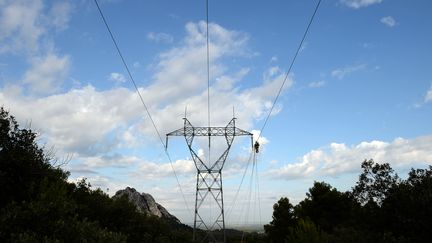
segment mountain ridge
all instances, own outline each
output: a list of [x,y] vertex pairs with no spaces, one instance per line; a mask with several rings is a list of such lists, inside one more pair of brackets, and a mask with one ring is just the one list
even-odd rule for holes
[[177,223],[181,223],[179,219],[173,215],[169,213],[167,209],[164,208],[161,204],[157,203],[151,194],[146,193],[142,192],[142,193],[138,192],[135,188],[127,187],[124,189],[118,190],[113,197],[114,199],[119,198],[126,195],[131,203],[136,206],[138,211],[148,215],[152,215],[161,218],[176,222]]

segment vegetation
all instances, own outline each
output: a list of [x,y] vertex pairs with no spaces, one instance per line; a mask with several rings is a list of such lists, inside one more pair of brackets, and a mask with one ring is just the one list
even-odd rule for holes
[[192,231],[183,226],[139,213],[134,206],[125,198],[114,200],[100,190],[90,190],[91,185],[84,180],[76,184],[67,182],[68,173],[52,165],[52,158],[44,153],[43,149],[38,147],[36,140],[36,134],[29,129],[20,129],[15,119],[0,107],[0,189],[0,242],[189,242],[192,237]]
[[[15,119],[0,107],[0,188],[0,242],[191,242],[192,232],[190,227],[140,213],[125,197],[114,200],[99,189],[92,190],[90,184],[83,180],[76,184],[66,182],[69,173],[53,165],[53,159],[44,152],[36,143],[36,134],[29,129],[20,129]],[[273,220],[265,226],[266,235],[255,233],[244,234],[234,230],[227,230],[228,242],[240,242],[243,237],[243,242],[369,242],[428,242],[432,231],[432,166],[426,169],[412,169],[405,180],[401,179],[388,164],[379,164],[367,159],[361,165],[363,170],[356,185],[350,191],[341,192],[324,182],[315,182],[306,195],[305,199],[295,206],[286,198],[282,198],[274,205]]]
[[312,188],[310,188],[306,198],[294,207],[287,198],[282,198],[274,205],[273,220],[264,227],[270,242],[388,242],[429,242],[432,229],[431,219],[432,211],[432,165],[427,169],[412,169],[406,180],[401,180],[388,164],[379,164],[371,160],[365,160],[361,165],[363,170],[356,185],[349,192],[340,192],[325,182],[315,182]]

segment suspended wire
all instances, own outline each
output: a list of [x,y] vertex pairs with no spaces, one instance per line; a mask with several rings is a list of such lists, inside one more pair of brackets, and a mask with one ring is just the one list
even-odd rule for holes
[[246,174],[248,170],[250,163],[252,160],[253,151],[251,151],[249,158],[246,165],[245,169],[243,173],[239,187],[237,189],[236,193],[234,197],[234,199],[230,208],[227,212],[227,216],[230,215],[234,207],[236,202],[242,185]]
[[259,221],[260,225],[262,223],[261,212],[261,203],[260,190],[259,183],[258,166],[257,155],[256,153],[254,157],[256,165],[255,168],[256,170],[255,174],[256,178],[256,190],[257,196],[258,198],[254,201],[258,201],[258,205]]
[[[245,220],[243,225],[245,226],[248,224],[249,220],[249,215],[251,203],[252,190],[254,178],[254,174],[256,170],[256,162],[255,158],[256,154],[254,151],[253,156],[253,161],[251,173],[249,184],[249,190],[247,200],[247,210],[245,216]],[[243,230],[241,241],[241,242],[245,242],[243,241],[244,239],[245,231]]]
[[[192,213],[189,208],[177,175],[173,166],[171,158],[167,150],[164,142],[150,113],[128,67],[106,20],[98,4],[97,0],[94,0],[96,5],[113,42],[125,68],[147,113],[162,145],[163,145],[166,154],[170,162],[171,167],[175,176],[184,200],[186,206],[190,214]],[[311,17],[309,22],[296,51],[293,57],[290,65],[287,72],[274,100],[271,107],[258,136],[257,142],[261,136],[274,109],[275,105],[278,100],[288,78],[292,68],[294,64],[309,31],[311,25],[313,21],[321,3],[321,0],[318,0],[317,4]],[[208,0],[206,2],[206,36],[207,58],[207,65],[208,111],[208,124],[210,128],[210,81],[209,48],[209,41]],[[252,156],[252,152],[242,177],[241,182],[237,191],[236,192],[231,210],[227,213],[229,214],[234,206],[237,198],[245,176],[250,164]],[[253,165],[252,170],[256,170],[255,160]],[[210,155],[210,140],[209,142],[209,157]],[[257,173],[255,173],[257,177]],[[257,181],[258,184],[258,177]]]
[[209,133],[208,140],[209,138],[208,145],[208,163],[211,164],[210,159],[211,161],[211,145],[210,126],[211,121],[210,118],[210,69],[209,50],[209,0],[206,0],[206,55],[207,75],[207,86],[208,110],[208,121]]
[[301,40],[293,57],[287,72],[275,98],[273,102],[269,112],[260,131],[260,133],[257,140],[258,141],[262,134],[265,128],[274,108],[276,103],[277,102],[285,84],[288,78],[292,68],[301,49],[308,33],[311,25],[313,21],[321,3],[321,0],[318,0],[317,4],[305,30]]
[[209,50],[209,0],[206,0],[206,42],[207,60],[207,86],[208,110],[208,125],[210,128],[210,69]]
[[154,130],[155,130],[160,141],[164,149],[166,155],[170,163],[171,167],[172,170],[174,174],[185,204],[190,215],[192,215],[188,205],[183,191],[176,172],[173,165],[171,157],[169,154],[165,144],[155,123],[143,98],[135,81],[125,60],[114,36],[99,5],[97,0],[94,0],[95,3],[102,19],[108,31],[112,41],[123,64],[127,72],[129,77],[132,82],[137,93],[153,126]]
[[[293,57],[287,72],[275,98],[273,102],[269,112],[266,118],[256,141],[259,141],[271,115],[276,103],[277,102],[290,73],[293,66],[309,31],[311,24],[312,24],[321,3],[321,0],[318,1],[311,17],[305,30],[301,40],[299,44]],[[227,214],[230,214],[234,207],[240,190],[242,186],[243,182],[254,152],[252,151],[248,160],[247,165],[244,170],[240,184],[237,190],[231,207]],[[259,191],[258,173],[256,173],[257,186]],[[260,218],[261,223],[261,211],[260,200],[259,202]],[[255,167],[253,165],[252,169]]]

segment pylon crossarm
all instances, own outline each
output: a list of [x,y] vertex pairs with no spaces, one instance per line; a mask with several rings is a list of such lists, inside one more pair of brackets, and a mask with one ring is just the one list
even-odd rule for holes
[[165,135],[168,136],[185,136],[186,133],[184,128],[179,128],[181,129],[178,129],[167,134]]
[[231,121],[226,127],[193,127],[190,122],[186,119],[185,118],[185,123],[184,127],[173,131],[165,135],[170,136],[227,136],[231,137],[238,136],[249,136],[254,135],[251,133],[236,127],[230,125]]
[[[211,231],[216,227],[218,227],[223,230],[224,238],[224,242],[226,242],[225,228],[224,209],[222,182],[222,171],[232,145],[236,136],[250,136],[253,145],[253,137],[252,133],[246,131],[236,127],[236,119],[234,118],[224,127],[195,127],[190,123],[188,119],[184,118],[184,127],[173,131],[167,134],[167,145],[169,136],[183,136],[185,139],[195,165],[197,170],[196,187],[194,231],[194,239],[198,242],[206,242],[211,241],[218,242]],[[193,145],[195,136],[208,137],[209,146],[210,147],[211,136],[224,136],[226,141],[226,148],[216,161],[203,161],[194,150]],[[208,200],[216,202],[219,213],[213,216],[217,216],[215,220],[206,224],[199,213],[206,209],[202,207]],[[195,231],[199,228],[207,231],[207,233],[203,239],[197,241]],[[212,197],[208,197],[210,193]]]

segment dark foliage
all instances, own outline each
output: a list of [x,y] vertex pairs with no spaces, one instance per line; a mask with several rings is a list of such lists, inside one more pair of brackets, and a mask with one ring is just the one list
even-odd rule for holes
[[76,185],[67,182],[68,173],[51,165],[52,160],[36,142],[36,134],[29,129],[20,129],[15,119],[0,107],[0,185],[1,189],[0,194],[0,242],[190,242],[192,235],[189,227],[139,213],[126,197],[114,200],[100,190],[91,190],[89,185],[84,179]]
[[[188,226],[139,213],[126,197],[113,200],[100,189],[92,190],[90,184],[83,180],[76,184],[67,183],[68,173],[53,165],[53,159],[36,144],[37,135],[30,129],[22,129],[8,112],[0,107],[0,188],[0,242],[191,242],[192,230]],[[234,230],[227,230],[227,242],[302,242],[306,243],[324,242],[341,243],[345,242],[356,243],[386,242],[393,243],[429,242],[432,229],[432,166],[426,169],[412,169],[405,180],[400,179],[389,164],[379,164],[371,160],[365,160],[361,166],[363,170],[356,185],[349,192],[341,192],[324,182],[315,182],[306,195],[305,199],[294,207],[287,198],[282,198],[275,204],[272,221],[264,227],[266,234],[246,233]],[[215,236],[223,233],[215,231]]]
[[327,232],[331,232],[336,227],[343,225],[350,225],[353,214],[353,210],[355,210],[356,206],[352,199],[347,193],[342,193],[333,188],[329,184],[322,182],[315,182],[312,188],[310,188],[306,199],[299,203],[296,207],[296,215],[298,218],[309,219],[316,223],[317,226]]
[[340,192],[323,182],[315,182],[312,188],[310,188],[306,198],[294,207],[289,202],[288,198],[282,198],[274,205],[273,220],[265,228],[269,242],[362,242],[429,242],[432,229],[432,165],[427,169],[412,169],[407,180],[401,180],[388,164],[379,164],[371,160],[365,160],[361,166],[363,171],[351,192]]
[[398,184],[399,178],[397,174],[395,174],[393,170],[388,163],[380,164],[376,163],[372,160],[366,160],[362,163],[361,168],[363,169],[363,173],[359,176],[359,180],[356,185],[352,190],[353,196],[363,205],[368,203],[371,204],[381,205],[382,201],[385,199],[392,187]]
[[264,226],[265,231],[268,235],[269,239],[273,242],[283,242],[290,228],[291,227],[295,226],[296,222],[296,217],[294,213],[294,206],[290,203],[288,198],[282,197],[273,207],[273,213],[272,220],[269,224]]
[[43,151],[35,142],[36,134],[29,129],[20,129],[14,117],[9,115],[3,108],[0,108],[0,184],[3,188],[0,191],[0,207],[4,207],[8,203],[13,202],[30,201],[38,197],[42,185],[57,183],[66,179],[68,174],[59,169],[53,168],[49,162]]

